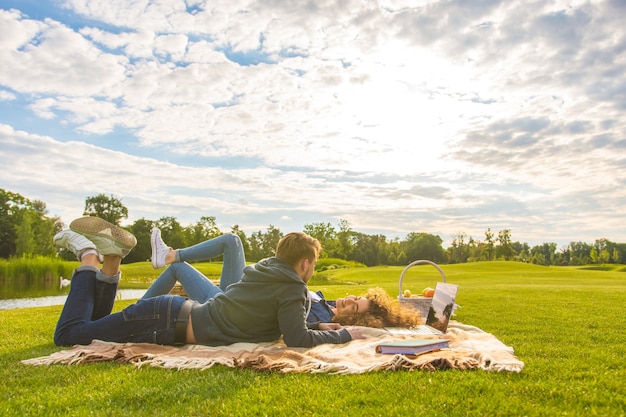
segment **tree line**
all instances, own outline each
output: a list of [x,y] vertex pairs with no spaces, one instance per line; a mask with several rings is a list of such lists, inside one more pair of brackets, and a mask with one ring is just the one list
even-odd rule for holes
[[[495,233],[488,228],[482,241],[461,232],[457,234],[448,248],[443,248],[443,241],[439,236],[422,232],[410,232],[404,240],[396,239],[389,240],[383,235],[369,235],[353,230],[349,222],[342,219],[336,227],[329,223],[313,223],[304,225],[303,231],[319,240],[324,248],[321,257],[342,259],[370,266],[383,265],[405,265],[417,259],[426,259],[438,263],[460,263],[480,261],[506,260],[545,265],[582,265],[587,264],[626,263],[626,244],[612,242],[606,239],[598,239],[594,243],[572,242],[566,247],[558,249],[556,243],[550,242],[530,247],[527,243],[513,242],[509,228]],[[51,237],[65,227],[60,218],[49,216],[45,203],[37,200],[32,201],[16,193],[0,189],[0,258],[41,255],[46,256],[60,256],[72,260],[72,255],[54,247]],[[151,257],[150,234],[153,227],[160,228],[165,242],[172,247],[179,248],[190,246],[220,235],[225,232],[218,228],[215,216],[202,216],[197,222],[184,226],[174,217],[166,216],[155,220],[141,218],[125,228],[137,237],[138,243],[135,249],[124,259],[125,263],[145,261]],[[274,254],[277,243],[283,237],[283,232],[274,226],[248,234],[235,224],[228,232],[238,234],[243,244],[247,261],[254,262]],[[128,218],[128,208],[117,197],[99,194],[85,198],[84,215],[98,216],[119,226],[122,220]]]

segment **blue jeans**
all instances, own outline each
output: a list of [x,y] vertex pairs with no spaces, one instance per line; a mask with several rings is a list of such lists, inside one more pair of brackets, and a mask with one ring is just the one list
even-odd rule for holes
[[116,295],[117,283],[107,283],[97,279],[98,268],[85,266],[76,269],[72,278],[70,291],[57,325],[54,337],[55,344],[59,346],[68,346],[76,344],[87,345],[95,339],[116,342],[140,342],[168,345],[175,345],[175,325],[182,305],[185,301],[184,297],[167,295],[139,301],[117,313],[110,314]]
[[[172,263],[157,278],[148,289],[141,299],[145,299],[169,293],[178,280],[182,286],[189,298],[202,303],[222,292],[230,285],[241,280],[245,263],[245,258],[242,244],[240,238],[234,234],[224,234],[213,239],[176,251],[176,262]],[[223,254],[223,264],[219,287],[214,284],[203,274],[185,261],[207,261]]]

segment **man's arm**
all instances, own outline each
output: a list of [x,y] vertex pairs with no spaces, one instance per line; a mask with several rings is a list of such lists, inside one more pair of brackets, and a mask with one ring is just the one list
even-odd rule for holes
[[[311,330],[307,328],[305,317],[305,298],[304,294],[285,291],[279,298],[277,315],[278,323],[285,343],[291,347],[313,347],[321,344],[328,343],[341,344],[352,340],[352,334],[346,329],[341,328],[337,330]],[[320,323],[320,327],[325,324],[330,323]]]

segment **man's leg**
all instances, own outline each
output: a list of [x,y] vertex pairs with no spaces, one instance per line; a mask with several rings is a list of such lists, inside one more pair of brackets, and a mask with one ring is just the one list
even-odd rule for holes
[[[73,252],[79,261],[81,261],[81,266],[91,266],[97,269],[103,257],[99,254],[95,244],[85,237],[69,229],[59,232],[53,239],[56,246]],[[92,320],[107,316],[112,310],[120,277],[120,272],[109,275],[99,271],[95,274],[97,280],[94,294]],[[115,269],[115,264],[120,264],[115,260],[109,260],[108,264],[108,268]]]
[[[118,313],[110,314],[96,320],[92,320],[94,301],[94,295],[97,281],[96,275],[99,271],[93,266],[81,266],[77,270],[72,281],[70,292],[58,322],[54,337],[55,344],[59,346],[69,346],[77,344],[89,344],[95,339],[116,342],[140,342],[172,345],[176,344],[175,335],[175,324],[185,299],[177,296],[161,296],[139,301]],[[107,263],[105,258],[105,268]]]
[[[105,314],[111,310],[115,295],[112,289],[119,280],[121,259],[130,252],[136,243],[135,237],[128,232],[102,219],[91,217],[85,217],[74,221],[70,225],[72,232],[66,231],[55,236],[55,244],[72,250],[81,260],[81,266],[75,271],[70,292],[58,322],[54,337],[55,343],[59,345],[88,344],[95,339],[118,342],[144,342],[164,344],[175,344],[175,324],[185,299],[177,296],[162,296],[140,301],[115,314]],[[109,284],[100,294],[103,303],[98,312],[94,308],[99,280],[102,284]],[[99,259],[93,248],[94,243],[98,253],[104,254],[102,269],[98,271]],[[77,232],[90,239],[83,239],[74,232]]]
[[[119,271],[120,258],[116,256],[104,256],[105,262],[102,269],[96,274],[95,301],[92,316],[92,320],[97,320],[110,314],[113,308],[117,292],[119,281],[121,277],[121,271]],[[107,272],[112,272],[114,273],[105,273],[105,267]],[[116,268],[118,272],[113,272]]]

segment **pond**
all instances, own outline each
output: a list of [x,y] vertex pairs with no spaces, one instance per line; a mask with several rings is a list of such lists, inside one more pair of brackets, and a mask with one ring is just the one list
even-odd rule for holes
[[[57,279],[49,279],[45,280],[39,279],[0,279],[0,310],[57,305],[63,305],[69,292],[69,282],[61,277]],[[118,299],[138,299],[145,293],[146,289],[119,289],[117,295]]]

